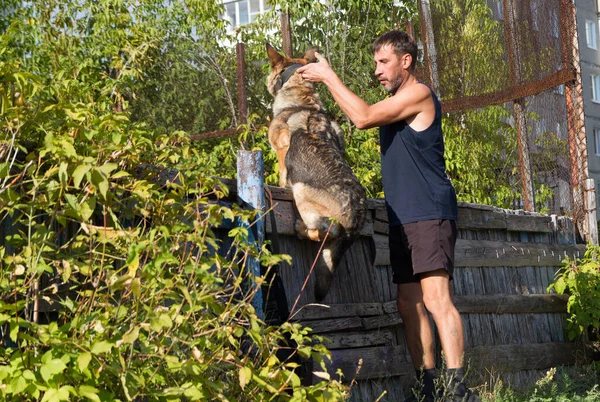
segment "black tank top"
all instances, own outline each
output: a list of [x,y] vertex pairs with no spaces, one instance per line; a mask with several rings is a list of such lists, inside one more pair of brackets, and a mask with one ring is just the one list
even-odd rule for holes
[[435,118],[430,127],[421,131],[415,131],[405,121],[401,121],[380,127],[380,140],[382,160],[382,177],[390,227],[418,221],[436,219],[457,220],[457,202],[454,188],[445,170],[444,147],[442,128],[442,116],[441,105],[435,93],[431,91],[435,107]]

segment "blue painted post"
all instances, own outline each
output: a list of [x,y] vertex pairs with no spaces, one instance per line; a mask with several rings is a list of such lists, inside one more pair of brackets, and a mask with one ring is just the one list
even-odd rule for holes
[[[252,151],[238,150],[237,167],[237,183],[238,197],[255,209],[261,211],[254,226],[256,231],[257,237],[255,240],[255,246],[261,251],[264,240],[264,232],[265,234],[264,222],[261,218],[264,211],[265,201],[263,188],[264,182],[263,160],[262,151]],[[261,288],[253,282],[256,287],[256,292],[252,304],[254,306],[259,318],[264,320],[264,316],[262,294]],[[248,260],[247,267],[253,278],[261,275],[260,264],[258,260],[252,258]],[[248,222],[242,223],[247,226]]]

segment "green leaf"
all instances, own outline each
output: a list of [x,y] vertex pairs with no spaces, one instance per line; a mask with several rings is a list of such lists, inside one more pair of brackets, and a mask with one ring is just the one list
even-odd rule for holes
[[103,165],[97,168],[97,169],[103,173],[108,177],[110,175],[110,171],[111,172],[118,168],[118,165],[115,163],[107,163]]
[[94,344],[91,351],[92,354],[97,355],[105,353],[111,350],[113,345],[113,344],[106,341],[101,341]]
[[17,321],[13,319],[13,320],[10,321],[10,330],[9,335],[10,339],[14,342],[17,342],[17,339],[19,331],[19,327]]
[[564,277],[561,277],[555,282],[554,287],[557,293],[560,294],[564,294],[564,293],[566,289],[567,285],[564,279]]
[[161,314],[157,317],[155,317],[150,320],[150,324],[151,328],[155,331],[159,331],[163,329],[164,328],[171,328],[172,326],[172,321],[169,315],[165,313]]
[[251,368],[247,367],[242,367],[239,372],[239,378],[240,386],[243,390],[245,387],[250,381],[252,377],[252,372]]
[[80,353],[77,359],[77,364],[80,371],[83,372],[88,367],[92,357],[91,353],[87,352],[82,352],[84,353]]
[[59,169],[58,174],[60,183],[62,188],[66,188],[67,186],[68,177],[67,173],[68,163],[64,162],[62,162],[59,167]]
[[27,382],[25,378],[23,376],[19,376],[14,378],[13,379],[10,383],[9,386],[6,391],[7,393],[11,393],[15,395],[17,395],[23,392],[27,386]]
[[139,327],[135,327],[123,335],[123,342],[127,343],[132,344],[138,339],[139,335]]
[[91,386],[83,385],[82,384],[79,388],[78,393],[79,395],[88,399],[89,400],[96,402],[101,402],[101,401],[98,395],[99,391],[99,390]]
[[48,382],[56,375],[62,373],[67,367],[64,362],[60,359],[53,359],[43,364],[40,369],[40,373],[43,379]]
[[89,197],[83,202],[79,205],[79,215],[81,220],[85,222],[89,220],[92,216],[96,207],[96,197]]
[[92,175],[91,180],[92,184],[96,187],[105,200],[106,199],[108,188],[108,180],[104,174],[99,170],[99,169],[95,168],[92,171]]
[[73,173],[73,185],[77,188],[79,188],[84,176],[91,168],[91,166],[86,164],[82,164],[77,166]]
[[4,163],[0,163],[0,178],[3,179],[8,175],[9,171],[9,164],[6,162],[2,162]]
[[131,283],[130,287],[132,292],[136,298],[139,298],[141,294],[141,282],[140,278],[134,278]]
[[59,389],[50,389],[45,392],[41,402],[50,402],[69,401],[69,387],[64,386]]

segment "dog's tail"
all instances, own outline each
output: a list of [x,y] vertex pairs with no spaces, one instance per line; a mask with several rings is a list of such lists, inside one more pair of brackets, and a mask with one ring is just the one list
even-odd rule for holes
[[345,252],[348,250],[355,240],[355,236],[349,236],[344,233],[344,234],[336,238],[326,241],[318,259],[317,264],[315,267],[315,299],[319,302],[323,300],[329,291],[331,287],[335,270],[339,264]]

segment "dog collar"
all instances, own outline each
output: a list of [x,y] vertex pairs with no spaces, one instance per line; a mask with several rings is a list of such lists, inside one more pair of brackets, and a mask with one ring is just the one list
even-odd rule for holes
[[276,87],[276,91],[279,91],[281,88],[299,68],[303,66],[302,64],[292,64],[282,73],[280,77],[280,81]]

